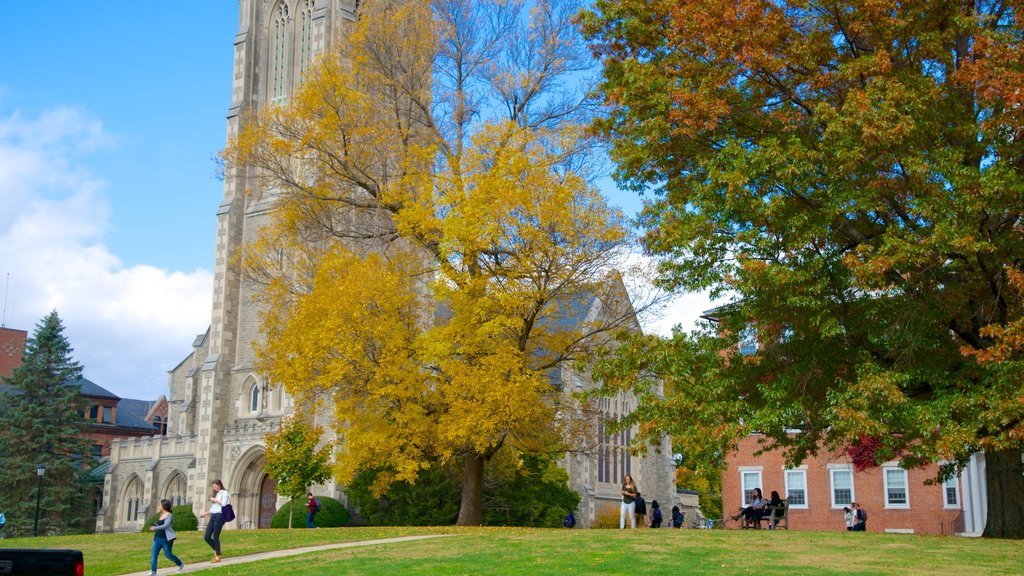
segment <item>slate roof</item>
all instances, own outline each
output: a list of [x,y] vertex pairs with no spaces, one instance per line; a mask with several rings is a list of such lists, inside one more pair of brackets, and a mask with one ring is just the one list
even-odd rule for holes
[[152,430],[154,427],[152,423],[148,422],[144,419],[149,410],[156,401],[150,401],[134,399],[120,399],[117,405],[116,426],[124,428],[134,428],[147,430]]
[[98,398],[120,399],[121,398],[111,392],[89,380],[83,377],[70,384],[80,388],[80,395]]

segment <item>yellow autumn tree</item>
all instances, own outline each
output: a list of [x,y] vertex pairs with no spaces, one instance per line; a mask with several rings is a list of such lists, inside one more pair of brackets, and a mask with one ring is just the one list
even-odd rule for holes
[[504,446],[526,453],[566,451],[576,407],[553,376],[564,364],[580,359],[607,334],[636,324],[634,308],[623,301],[621,279],[611,272],[631,239],[621,213],[609,206],[592,184],[593,143],[584,128],[594,108],[581,76],[592,64],[572,22],[580,3],[438,1],[433,3],[387,0],[365,3],[345,39],[312,70],[287,104],[253,113],[226,153],[229,168],[250,170],[257,185],[249,192],[273,203],[274,221],[247,250],[241,266],[248,279],[262,285],[264,343],[257,348],[264,372],[294,395],[331,406],[339,445],[334,474],[343,484],[367,467],[381,471],[373,488],[380,494],[394,481],[411,482],[433,462],[460,462],[465,472],[459,525],[481,524],[484,464]]

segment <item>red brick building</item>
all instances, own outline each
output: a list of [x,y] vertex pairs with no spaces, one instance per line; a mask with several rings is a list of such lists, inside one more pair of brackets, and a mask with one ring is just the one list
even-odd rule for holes
[[958,476],[942,484],[925,485],[926,480],[937,478],[938,467],[934,465],[908,470],[901,469],[895,461],[862,471],[856,471],[847,453],[822,453],[797,468],[787,468],[780,450],[754,456],[765,436],[753,433],[741,441],[737,451],[729,456],[727,470],[723,474],[723,509],[727,517],[748,504],[754,488],[761,488],[766,498],[774,490],[790,501],[789,526],[795,530],[845,530],[843,508],[856,501],[868,512],[867,531],[926,534],[955,534],[964,532],[963,484]]
[[[102,387],[83,377],[72,384],[80,389],[80,396],[84,405],[80,415],[87,420],[86,434],[92,441],[92,457],[97,460],[109,456],[111,440],[118,438],[150,436],[166,434],[167,402],[164,396],[154,401],[121,398]],[[0,377],[8,377],[22,362],[28,335],[26,331],[0,328]],[[0,390],[5,387],[0,382]]]
[[4,327],[0,327],[0,378],[9,377],[14,369],[21,364],[26,342],[28,335],[26,331],[12,329]]
[[111,441],[118,438],[140,437],[166,434],[167,402],[164,396],[154,401],[121,398],[83,377],[74,383],[81,389],[80,395],[84,404],[82,415],[88,422],[85,434],[92,440],[92,457],[97,460],[109,456]]

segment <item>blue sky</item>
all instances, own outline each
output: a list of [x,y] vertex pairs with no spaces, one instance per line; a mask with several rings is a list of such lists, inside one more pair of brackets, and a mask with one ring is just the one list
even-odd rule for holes
[[[152,398],[166,392],[166,372],[184,358],[195,335],[206,330],[210,317],[216,210],[222,196],[222,183],[214,179],[213,156],[225,146],[226,114],[230,102],[233,48],[238,19],[237,0],[193,0],[170,2],[85,1],[27,2],[0,0],[0,20],[6,24],[0,39],[0,299],[10,273],[4,325],[29,331],[53,308],[60,314],[87,377],[123,397]],[[655,328],[660,333],[706,308],[706,299],[696,296],[680,299]],[[639,199],[607,187],[613,201],[631,212],[639,208]]]

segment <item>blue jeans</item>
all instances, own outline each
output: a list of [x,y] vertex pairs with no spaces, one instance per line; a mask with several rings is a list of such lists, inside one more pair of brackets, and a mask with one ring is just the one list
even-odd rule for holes
[[162,549],[165,557],[173,562],[176,566],[182,566],[182,561],[172,552],[173,544],[173,540],[169,541],[163,537],[158,535],[154,538],[151,553],[151,571],[156,573],[157,567],[157,561],[160,549]]
[[206,528],[204,539],[208,545],[212,548],[217,556],[221,556],[220,533],[224,523],[221,513],[212,513]]
[[316,528],[316,527],[313,521],[316,513],[314,512],[308,512],[306,520],[307,527],[310,528]]

